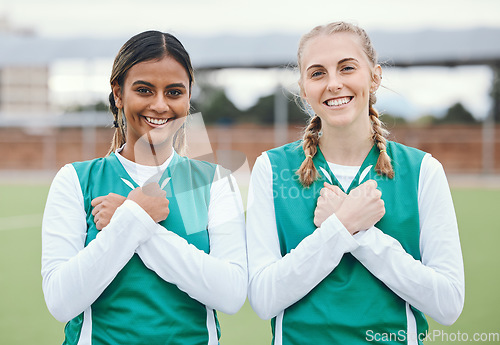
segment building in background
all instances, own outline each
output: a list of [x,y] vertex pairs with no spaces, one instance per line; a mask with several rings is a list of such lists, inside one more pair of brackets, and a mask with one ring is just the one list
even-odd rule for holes
[[34,65],[30,66],[22,65],[9,65],[7,66],[0,66],[0,113],[2,117],[35,116],[41,116],[49,114],[50,110],[49,89],[48,83],[49,77],[49,67],[45,65],[38,66]]
[[[6,58],[0,59],[0,116],[5,117],[10,117],[46,115],[50,112],[49,87],[49,67],[48,63],[38,61],[35,59],[26,59],[14,56],[13,58]],[[27,38],[36,36],[34,30],[30,28],[26,28],[15,26],[9,21],[7,16],[0,16],[0,33],[1,37],[0,41],[7,41],[9,37],[22,37]],[[5,56],[17,53],[4,46],[0,54]],[[35,51],[29,52],[35,56],[39,53]]]

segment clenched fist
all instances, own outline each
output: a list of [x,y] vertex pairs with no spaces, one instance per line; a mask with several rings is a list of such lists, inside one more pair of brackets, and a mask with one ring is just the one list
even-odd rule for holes
[[318,199],[316,208],[314,214],[314,224],[318,227],[322,226],[321,225],[327,218],[338,210],[347,196],[338,186],[331,185],[325,182],[324,185],[320,192],[320,196]]
[[155,222],[159,222],[164,220],[168,217],[169,213],[169,202],[166,196],[166,192],[159,187],[158,183],[151,183],[141,188],[141,187],[136,188],[129,193],[127,199],[131,200],[135,202],[145,210]]
[[356,188],[352,190],[344,200],[340,208],[336,213],[337,217],[351,234],[354,234],[360,231],[369,229],[383,217],[385,213],[385,207],[384,202],[381,198],[382,194],[380,190],[378,190],[376,181],[372,180],[367,181]]
[[108,225],[113,215],[118,207],[122,205],[126,198],[120,195],[114,193],[110,193],[105,196],[101,196],[96,198],[91,201],[91,205],[94,207],[92,211],[97,230],[101,230]]

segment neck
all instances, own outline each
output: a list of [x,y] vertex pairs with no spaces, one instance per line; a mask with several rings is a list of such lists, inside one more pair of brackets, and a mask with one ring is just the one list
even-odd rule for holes
[[172,155],[173,151],[172,146],[170,142],[159,144],[161,145],[153,145],[149,143],[145,142],[140,142],[138,141],[134,143],[127,143],[121,153],[123,157],[138,164],[150,166],[158,166],[162,164]]
[[371,149],[374,143],[372,138],[371,129],[361,131],[357,128],[355,131],[345,127],[339,128],[325,127],[327,128],[323,128],[323,134],[320,139],[319,145],[324,156],[327,161],[333,163],[341,165],[357,166],[361,165]]

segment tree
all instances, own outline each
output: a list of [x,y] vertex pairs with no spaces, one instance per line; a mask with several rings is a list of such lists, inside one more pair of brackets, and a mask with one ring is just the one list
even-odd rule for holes
[[[249,108],[244,114],[245,120],[257,123],[264,124],[272,125],[274,122],[274,113],[275,111],[274,106],[275,94],[270,95],[259,98],[255,105]],[[288,122],[298,124],[305,125],[309,116],[303,112],[295,102],[292,95],[287,94],[288,104]]]
[[393,127],[394,126],[407,123],[407,121],[405,118],[387,113],[382,113],[380,116],[380,120],[389,128]]
[[414,124],[420,126],[427,126],[436,124],[439,120],[434,115],[430,114],[426,114],[421,116],[412,122]]
[[191,104],[193,109],[192,113],[201,112],[205,123],[209,124],[218,123],[230,124],[240,120],[243,114],[227,97],[223,89],[206,85],[201,88],[200,96],[195,100],[192,100]]
[[66,107],[65,111],[68,112],[86,112],[90,111],[107,112],[109,111],[109,103],[102,101],[97,101],[96,103],[92,103],[83,105],[84,104],[78,104]]
[[469,111],[465,109],[461,103],[456,103],[449,108],[446,114],[443,118],[438,121],[438,123],[443,123],[447,124],[454,123],[461,123],[472,124],[477,122],[473,115]]

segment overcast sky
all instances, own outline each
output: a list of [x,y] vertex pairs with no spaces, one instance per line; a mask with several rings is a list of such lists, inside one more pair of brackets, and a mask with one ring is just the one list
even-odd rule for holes
[[[375,30],[408,30],[443,29],[448,30],[478,27],[500,27],[500,0],[424,0],[414,1],[384,0],[285,0],[274,1],[268,0],[238,1],[234,0],[156,0],[142,1],[120,0],[3,0],[0,4],[0,15],[7,19],[13,27],[33,29],[37,34],[47,37],[121,37],[125,39],[143,30],[152,29],[170,32],[178,36],[189,35],[290,33],[303,34],[316,25],[342,20],[356,23],[368,31]],[[479,118],[485,116],[491,106],[488,94],[491,83],[491,71],[484,67],[470,67],[454,69],[411,69],[393,73],[385,73],[384,84],[394,92],[385,92],[387,96],[378,97],[382,106],[398,104],[415,116],[460,101]],[[227,73],[221,75],[220,82],[225,87],[233,101],[240,107],[248,107],[254,102],[256,97],[268,94],[276,85],[275,76],[257,71],[249,73]],[[88,76],[88,66],[79,71],[73,64],[71,77],[62,71],[51,80],[51,87],[57,97],[81,99],[79,85],[97,85],[91,90],[107,99],[108,64],[98,75]]]
[[6,15],[16,25],[33,28],[43,36],[128,36],[147,29],[155,29],[185,34],[208,35],[219,33],[305,32],[316,25],[338,20],[345,20],[357,23],[366,29],[389,29],[406,30],[432,28],[441,28],[450,29],[483,26],[500,26],[500,0],[426,0],[412,1],[386,0],[318,0],[254,0],[248,1],[226,0],[156,0],[142,1],[120,0],[2,0],[0,7],[0,14]]

